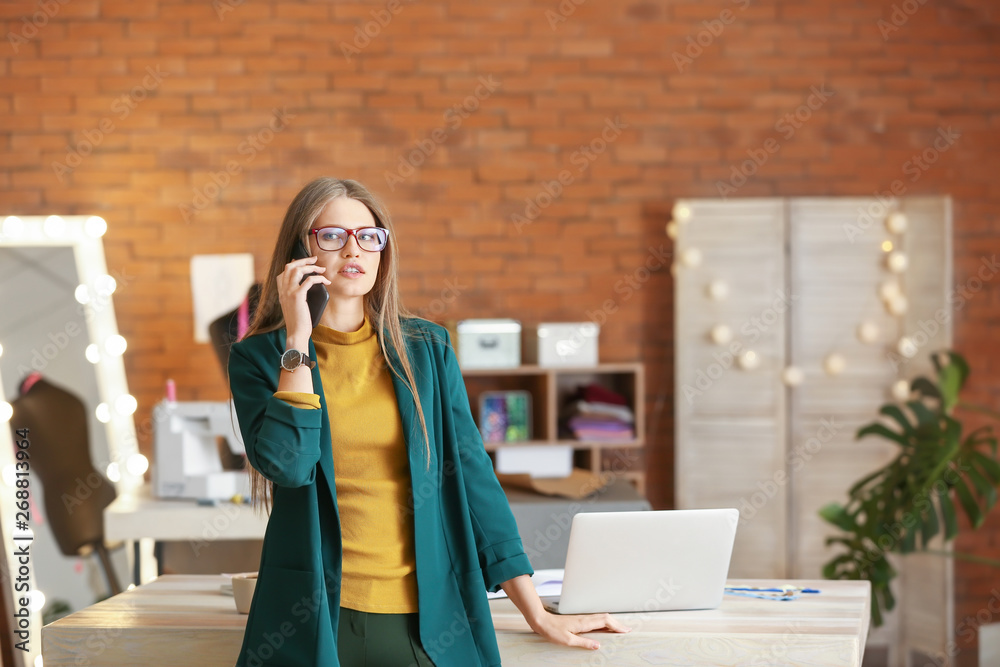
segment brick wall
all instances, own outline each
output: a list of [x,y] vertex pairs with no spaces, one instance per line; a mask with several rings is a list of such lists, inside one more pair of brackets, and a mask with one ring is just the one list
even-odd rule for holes
[[[524,320],[601,320],[603,360],[643,359],[648,367],[650,499],[661,508],[672,504],[672,283],[666,267],[644,273],[642,264],[656,265],[672,200],[678,196],[870,195],[903,178],[907,194],[950,193],[955,199],[955,283],[964,284],[996,249],[1000,228],[1000,40],[996,6],[988,0],[879,2],[599,2],[592,0],[487,3],[392,0],[365,2],[49,0],[0,3],[7,43],[0,46],[0,214],[95,213],[107,218],[106,252],[109,266],[121,279],[115,300],[121,332],[129,341],[126,366],[146,453],[151,440],[143,428],[168,376],[176,379],[181,400],[222,400],[228,394],[213,352],[193,342],[188,260],[192,254],[252,252],[263,275],[277,225],[290,198],[310,178],[326,174],[358,178],[385,197],[399,225],[405,302],[434,319],[514,315]],[[1000,359],[993,342],[1000,333],[996,282],[987,281],[956,314],[956,345],[975,365],[970,398],[997,406]],[[1000,574],[959,565],[956,616],[977,615]],[[998,552],[999,519],[959,541],[959,549]],[[961,136],[929,164],[912,162],[950,127]],[[975,652],[964,642],[961,660]]]

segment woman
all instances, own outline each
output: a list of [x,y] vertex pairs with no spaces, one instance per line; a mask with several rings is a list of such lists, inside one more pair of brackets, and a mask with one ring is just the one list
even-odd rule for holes
[[[469,667],[501,664],[485,591],[503,588],[534,631],[555,643],[597,649],[598,643],[575,634],[600,629],[628,631],[609,615],[559,616],[545,612],[529,578],[532,571],[506,500],[472,418],[464,383],[445,328],[408,314],[399,303],[397,250],[388,213],[377,199],[356,181],[321,178],[309,184],[291,202],[282,224],[257,311],[246,336],[232,347],[229,365],[230,383],[251,469],[253,502],[270,510],[256,590],[238,663],[242,667],[265,665],[408,667]],[[330,300],[315,329],[305,298],[308,288],[324,284]],[[310,257],[293,260],[296,243],[306,242]]]

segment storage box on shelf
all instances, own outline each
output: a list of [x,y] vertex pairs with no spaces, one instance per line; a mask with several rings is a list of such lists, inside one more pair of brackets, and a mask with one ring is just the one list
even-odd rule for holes
[[[570,446],[574,449],[574,465],[599,473],[607,471],[632,482],[640,494],[645,494],[645,473],[642,464],[642,449],[645,445],[644,418],[644,369],[642,363],[610,363],[587,367],[547,368],[530,365],[500,369],[462,369],[473,413],[478,422],[479,397],[483,392],[521,390],[529,392],[532,397],[532,440],[518,443],[485,443],[487,450],[494,451],[499,447],[508,447],[549,445]],[[564,426],[568,417],[566,403],[579,385],[596,384],[623,396],[634,415],[634,437],[626,440],[579,440]]]

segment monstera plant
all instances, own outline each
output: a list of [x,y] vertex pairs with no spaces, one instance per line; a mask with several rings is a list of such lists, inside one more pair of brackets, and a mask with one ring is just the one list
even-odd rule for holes
[[[904,554],[918,550],[935,551],[927,548],[934,537],[942,533],[944,542],[950,541],[958,534],[958,509],[964,512],[973,528],[978,528],[997,501],[997,486],[1000,481],[1000,464],[997,459],[997,439],[990,425],[965,433],[956,412],[973,411],[1000,418],[997,412],[961,401],[959,395],[970,371],[963,356],[951,351],[931,355],[937,374],[936,382],[922,376],[912,381],[910,399],[900,404],[886,404],[879,409],[884,418],[858,429],[857,438],[873,436],[886,439],[898,446],[898,453],[888,464],[859,480],[849,489],[847,504],[831,503],[820,509],[821,517],[844,532],[826,541],[840,547],[836,556],[823,567],[823,576],[830,579],[870,580],[872,588],[872,623],[882,625],[882,610],[891,610],[896,604],[889,585],[897,573],[887,557],[889,553]],[[993,562],[976,556],[936,551],[949,556],[982,562]]]

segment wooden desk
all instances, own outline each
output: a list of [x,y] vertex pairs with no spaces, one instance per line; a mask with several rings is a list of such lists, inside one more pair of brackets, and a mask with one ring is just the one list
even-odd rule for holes
[[[860,667],[869,625],[869,587],[867,582],[809,581],[795,584],[818,587],[822,592],[785,603],[726,595],[719,610],[615,615],[634,628],[630,634],[588,633],[603,644],[599,652],[555,646],[532,633],[508,599],[490,601],[504,665],[579,667],[583,665],[625,667],[659,665],[738,666]],[[42,651],[46,667],[87,664],[111,667],[150,664],[154,656],[157,667],[233,666],[239,651],[247,617],[236,612],[232,597],[219,593],[226,577],[199,575],[168,575],[49,624],[42,630]],[[734,580],[735,585],[770,585],[789,582]]]

